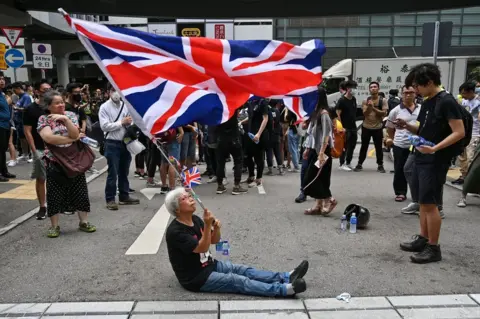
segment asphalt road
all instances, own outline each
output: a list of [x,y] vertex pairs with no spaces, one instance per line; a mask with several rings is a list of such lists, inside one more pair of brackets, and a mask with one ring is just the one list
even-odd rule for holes
[[[313,201],[296,205],[293,200],[297,194],[300,174],[289,173],[285,176],[264,177],[265,195],[258,194],[257,189],[251,189],[248,194],[240,196],[214,194],[215,185],[200,185],[197,190],[203,201],[223,223],[223,234],[232,244],[232,261],[269,269],[290,270],[303,259],[309,259],[311,267],[306,277],[308,290],[299,297],[332,297],[346,291],[355,296],[468,293],[480,291],[480,272],[477,267],[480,259],[480,244],[478,240],[479,211],[480,199],[472,197],[469,208],[459,209],[455,206],[460,192],[446,186],[444,197],[446,216],[442,229],[441,240],[444,261],[428,265],[414,265],[409,262],[409,254],[399,250],[398,243],[418,232],[418,217],[399,214],[404,204],[393,201],[392,175],[376,173],[374,158],[367,158],[364,172],[358,173],[338,171],[338,161],[334,164],[332,191],[340,203],[330,217],[305,216],[302,211],[311,206]],[[189,293],[180,287],[169,264],[165,241],[161,245],[157,253],[149,255],[124,255],[162,205],[164,196],[158,194],[150,201],[137,192],[142,201],[140,206],[123,207],[118,211],[109,211],[104,208],[103,192],[106,176],[103,175],[89,184],[92,206],[91,221],[99,230],[93,234],[77,232],[78,219],[74,216],[61,216],[62,236],[56,239],[45,237],[48,221],[41,222],[31,219],[0,238],[0,303],[17,302],[91,301],[106,300],[184,300],[207,299],[247,299],[243,296]],[[341,212],[349,203],[358,203],[371,209],[372,217],[369,228],[356,234],[342,234],[338,231]],[[132,178],[132,187],[138,190],[144,187],[144,182]],[[386,170],[392,169],[391,163],[387,160]]]

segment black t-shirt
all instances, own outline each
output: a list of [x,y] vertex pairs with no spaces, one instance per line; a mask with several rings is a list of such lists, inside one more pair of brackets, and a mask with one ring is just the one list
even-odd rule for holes
[[215,135],[221,137],[226,136],[231,137],[235,137],[239,135],[238,122],[238,112],[239,114],[238,108],[230,118],[229,120],[217,126],[216,125]]
[[[451,94],[441,93],[442,96],[437,95],[424,101],[421,107],[417,120],[420,123],[418,135],[435,144],[439,143],[452,133],[448,120],[457,120],[462,119],[462,116],[459,105]],[[456,146],[454,144],[435,153],[435,160],[440,161],[449,161],[453,158]],[[416,152],[420,158],[425,157],[418,152]]]
[[24,126],[32,126],[31,132],[34,142],[36,150],[45,150],[45,145],[43,140],[37,131],[38,121],[41,116],[46,114],[45,110],[42,109],[36,102],[27,107],[23,115],[23,122]]
[[337,101],[336,109],[341,110],[340,119],[342,124],[345,129],[356,129],[356,122],[357,102],[354,96],[351,100],[343,96]]
[[209,251],[206,253],[194,253],[193,251],[198,245],[203,233],[204,223],[198,216],[193,215],[192,219],[194,224],[192,227],[186,225],[179,222],[175,219],[170,223],[166,233],[166,238],[167,246],[170,262],[178,280],[185,289],[192,291],[199,291],[215,268],[216,263]]
[[[257,134],[261,126],[263,120],[263,116],[266,115],[268,116],[268,104],[263,100],[261,101],[254,102],[249,104],[248,108],[249,124],[248,131],[252,133],[253,134]],[[266,128],[261,135],[264,136],[267,131]]]
[[79,107],[77,108],[73,105],[69,103],[65,103],[65,110],[68,111],[74,112],[78,116],[78,120],[81,127],[83,121],[86,121],[87,117],[85,112],[84,109]]
[[272,125],[273,127],[271,131],[271,135],[277,135],[281,136],[282,134],[282,128],[280,122],[280,112],[278,108],[274,107],[270,107],[270,111],[272,118]]

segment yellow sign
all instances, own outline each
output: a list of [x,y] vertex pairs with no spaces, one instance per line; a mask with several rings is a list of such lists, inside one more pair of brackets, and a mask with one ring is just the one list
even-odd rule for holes
[[6,45],[2,43],[0,43],[0,70],[6,70],[8,68],[5,59]]
[[185,28],[181,30],[181,35],[185,37],[200,37],[201,35],[201,30],[198,28]]

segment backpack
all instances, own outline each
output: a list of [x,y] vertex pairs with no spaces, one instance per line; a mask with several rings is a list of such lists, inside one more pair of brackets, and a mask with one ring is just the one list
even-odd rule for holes
[[400,99],[397,97],[390,97],[387,102],[388,104],[388,112],[390,113],[392,109],[396,107],[396,106],[400,104]]
[[467,146],[469,145],[472,137],[473,123],[473,118],[471,114],[461,105],[458,102],[451,94],[445,91],[443,91],[438,94],[437,98],[437,102],[441,99],[448,95],[452,96],[452,97],[456,102],[462,116],[462,120],[464,125],[465,135],[461,140],[452,145],[455,150],[454,156],[458,156],[462,154]]

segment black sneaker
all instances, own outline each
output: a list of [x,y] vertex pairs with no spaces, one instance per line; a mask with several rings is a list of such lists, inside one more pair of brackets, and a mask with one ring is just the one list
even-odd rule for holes
[[136,205],[140,204],[140,200],[132,197],[129,197],[127,198],[119,201],[120,206],[121,205]]
[[354,169],[353,171],[355,172],[359,172],[363,170],[363,169],[362,165],[358,164]]
[[165,194],[169,192],[170,190],[171,189],[167,186],[162,186],[160,192],[160,194]]
[[295,293],[296,294],[300,293],[305,292],[307,287],[306,284],[305,280],[302,278],[298,278],[292,283],[293,289]]
[[142,174],[136,171],[134,174],[134,177],[138,178],[138,177],[142,176]]
[[130,188],[129,189],[128,193],[130,194],[135,193],[135,190]]
[[273,176],[274,175],[272,169],[273,168],[268,168],[268,170],[265,175],[269,176]]
[[433,245],[427,244],[422,252],[416,254],[410,257],[411,261],[414,263],[420,264],[424,264],[433,262],[437,262],[442,260],[441,250],[439,245]]
[[302,191],[295,200],[296,203],[302,203],[306,201],[307,197]]
[[400,244],[400,248],[404,251],[413,252],[422,252],[425,248],[428,242],[428,239],[419,235],[412,236],[413,240],[414,241],[409,242],[405,242]]
[[382,173],[386,173],[385,169],[384,169],[383,165],[379,165],[377,169],[377,172]]
[[464,183],[464,178],[462,177],[459,178],[451,182],[454,185],[463,185]]
[[9,179],[1,175],[0,176],[0,182],[8,182],[9,180]]
[[307,260],[303,260],[293,271],[290,275],[289,280],[290,283],[294,283],[297,279],[300,279],[304,277],[308,270],[309,266],[309,264]]
[[46,207],[40,207],[38,212],[36,214],[36,219],[39,220],[44,220],[46,217],[46,212],[47,214]]
[[224,183],[220,184],[219,184],[216,191],[217,194],[222,194],[226,192],[227,190],[225,186],[222,184]]
[[12,179],[16,178],[16,175],[12,174],[8,172],[7,172],[3,174],[3,178],[4,177],[8,179]]
[[[243,188],[239,185],[235,185],[233,188],[232,193],[232,195],[239,195],[243,194],[248,193],[248,190]],[[218,190],[217,188],[217,192],[218,194]]]

